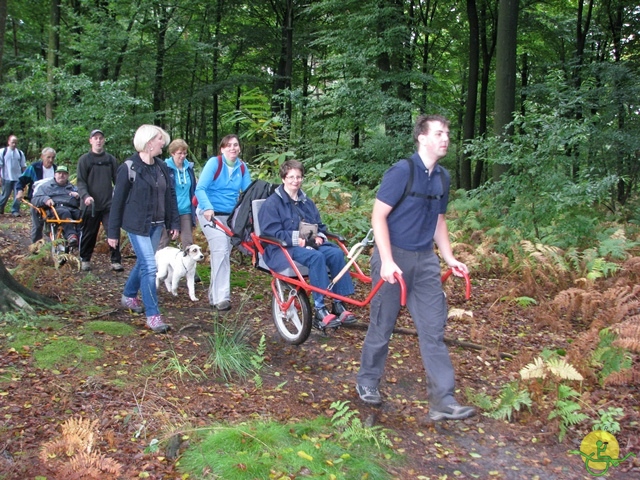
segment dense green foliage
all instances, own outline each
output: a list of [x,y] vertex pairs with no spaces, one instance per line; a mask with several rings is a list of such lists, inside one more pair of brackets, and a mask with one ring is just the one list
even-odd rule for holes
[[[345,209],[352,217],[327,220],[355,235],[366,231],[372,193],[389,164],[412,151],[411,129],[413,119],[420,112],[445,113],[452,121],[451,148],[443,162],[451,171],[455,186],[473,184],[456,198],[483,211],[483,219],[468,215],[484,231],[503,227],[505,235],[564,247],[593,245],[595,226],[604,221],[637,222],[640,137],[637,101],[640,91],[637,37],[640,14],[633,1],[593,2],[592,10],[581,0],[553,4],[521,4],[518,18],[515,110],[509,136],[491,137],[493,112],[505,93],[496,90],[497,0],[444,3],[411,0],[303,2],[299,0],[128,2],[120,0],[18,1],[9,3],[0,75],[0,139],[14,132],[31,161],[45,145],[58,149],[58,162],[73,165],[87,148],[88,131],[99,127],[107,133],[107,149],[122,160],[132,152],[131,135],[141,123],[157,123],[190,144],[189,158],[200,167],[227,132],[238,132],[243,142],[243,157],[250,162],[256,177],[274,178],[279,164],[287,158],[298,157],[308,166],[310,194],[323,200],[345,192],[355,204]],[[469,88],[470,64],[478,65],[477,88]],[[493,164],[507,169],[498,182],[489,179]],[[477,23],[478,33],[470,36],[470,25]]]

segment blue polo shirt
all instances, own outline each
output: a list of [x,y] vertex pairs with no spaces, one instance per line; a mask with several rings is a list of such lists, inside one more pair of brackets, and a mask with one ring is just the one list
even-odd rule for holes
[[[432,172],[428,172],[418,154],[414,153],[410,159],[413,165],[414,175],[411,192],[397,208],[391,212],[387,219],[391,245],[410,251],[425,251],[433,249],[433,238],[437,223],[438,215],[446,213],[450,183],[450,176],[447,170],[437,163]],[[388,205],[393,207],[401,198],[409,179],[409,162],[402,160],[393,165],[384,175],[381,185],[376,198]],[[442,196],[438,199],[411,195],[412,193],[425,196]]]

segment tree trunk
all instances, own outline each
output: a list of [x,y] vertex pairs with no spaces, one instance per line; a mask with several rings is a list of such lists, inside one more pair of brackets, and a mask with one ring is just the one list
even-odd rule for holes
[[[519,0],[500,0],[498,18],[496,66],[495,109],[494,134],[507,138],[513,133],[505,129],[512,121],[515,108],[517,58],[516,54],[517,38],[517,27],[519,7]],[[493,176],[496,181],[508,170],[508,165],[495,163],[493,170]]]
[[47,71],[48,85],[50,90],[45,109],[46,119],[50,121],[53,120],[53,113],[55,105],[55,95],[53,91],[54,74],[55,70],[58,66],[60,39],[60,35],[59,31],[60,25],[60,0],[51,0],[50,21],[49,39],[48,43],[47,58]]
[[404,13],[402,2],[395,1],[379,2],[380,8],[386,8],[385,15],[378,15],[377,22],[377,36],[380,42],[386,41],[387,43],[384,50],[378,54],[376,63],[380,73],[381,83],[381,93],[401,102],[390,101],[383,112],[385,119],[385,132],[387,136],[399,136],[411,131],[411,112],[407,107],[410,103],[411,98],[410,91],[410,85],[406,82],[397,79],[407,73],[406,58],[407,47],[410,43],[409,35],[389,35],[389,31],[396,29],[401,25],[406,26],[407,20]]
[[[478,116],[478,129],[477,136],[483,138],[487,132],[488,100],[489,82],[491,71],[491,63],[494,55],[496,44],[496,17],[492,8],[492,0],[482,0],[480,4],[480,19],[479,23],[480,35],[480,43],[482,55],[482,65],[480,85],[480,108]],[[473,188],[477,188],[482,184],[485,174],[484,161],[478,160],[475,167],[473,181]]]
[[119,80],[120,74],[123,66],[125,55],[128,49],[129,40],[131,36],[131,32],[135,24],[136,18],[137,20],[137,15],[134,14],[129,22],[126,30],[127,34],[123,43],[120,48],[118,53],[116,57],[115,65],[113,75],[113,80],[115,81]]
[[14,279],[6,268],[1,257],[0,260],[0,312],[23,311],[32,314],[36,314],[31,304],[46,306],[55,305],[54,301],[46,297],[40,295],[28,289],[20,284]]
[[3,72],[3,64],[4,42],[6,29],[7,9],[7,0],[0,0],[0,83],[2,82]]
[[[465,107],[465,114],[463,122],[463,142],[468,142],[474,139],[475,132],[475,118],[476,114],[479,74],[479,59],[480,55],[479,42],[479,24],[476,4],[475,0],[467,0],[467,11],[469,22],[469,68],[468,89]],[[471,169],[471,161],[467,153],[463,153],[460,170],[460,187],[466,190],[470,190],[472,186]]]
[[[213,77],[211,82],[214,86],[218,82],[219,78],[220,48],[220,32],[223,15],[223,0],[218,0],[215,16],[214,29],[214,33],[213,35],[215,43],[213,52],[212,69],[212,73]],[[213,155],[217,155],[217,151],[220,137],[219,126],[219,95],[217,87],[213,92],[212,97],[212,133]],[[206,146],[202,148],[206,150]]]
[[157,6],[158,24],[156,44],[155,70],[153,92],[153,109],[157,117],[157,121],[161,127],[166,128],[165,122],[166,118],[164,111],[165,106],[164,83],[164,73],[166,53],[165,43],[167,30],[169,23],[169,15],[165,6],[161,4]]
[[[293,0],[284,0],[282,13],[280,18],[281,24],[281,45],[279,58],[276,73],[274,77],[273,88],[272,92],[275,98],[280,93],[287,89],[291,89],[292,85],[293,61],[293,36],[294,10],[295,6]],[[291,102],[279,99],[275,99],[272,108],[273,113],[277,114],[283,111],[289,119],[291,116]],[[274,1],[273,7],[277,16],[279,13]]]

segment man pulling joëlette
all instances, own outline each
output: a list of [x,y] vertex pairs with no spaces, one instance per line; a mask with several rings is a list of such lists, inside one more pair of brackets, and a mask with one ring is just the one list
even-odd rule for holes
[[[444,339],[444,329],[447,318],[447,304],[440,278],[440,262],[433,248],[435,242],[444,261],[459,275],[468,271],[467,266],[454,257],[445,218],[450,180],[449,173],[437,162],[447,154],[449,142],[449,121],[443,117],[421,115],[415,123],[414,138],[417,150],[408,161],[397,162],[385,174],[374,204],[372,220],[376,245],[371,260],[372,285],[376,285],[380,278],[386,281],[371,301],[370,322],[363,346],[356,388],[359,398],[369,404],[381,404],[382,400],[378,387],[382,377],[389,349],[389,343],[400,308],[400,289],[393,275],[402,275],[407,288],[407,306],[416,327],[423,364],[426,372],[430,419],[434,421],[445,419],[463,419],[475,414],[475,408],[458,404],[454,397],[454,371]],[[406,196],[404,190],[409,183],[411,172],[413,168],[412,190]]]

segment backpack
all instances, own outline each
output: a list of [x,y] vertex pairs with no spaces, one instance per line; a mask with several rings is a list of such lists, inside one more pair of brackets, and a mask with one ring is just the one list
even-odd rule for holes
[[[403,159],[400,161],[405,161],[409,163],[409,175],[408,180],[402,195],[398,202],[394,205],[389,213],[389,215],[409,196],[416,196],[421,198],[430,199],[434,199],[439,200],[445,195],[428,195],[420,194],[415,192],[411,192],[413,184],[414,178],[414,164],[412,160],[408,159]],[[443,192],[445,192],[445,185],[444,174],[439,175],[441,179]]]
[[[6,165],[5,164],[5,159],[8,148],[9,147],[5,147],[4,149],[3,147],[2,160],[2,172],[5,172]],[[15,149],[19,152],[19,158],[24,159],[26,163],[26,158],[24,152],[19,149]],[[4,177],[5,176],[3,173],[0,177]]]
[[231,244],[246,254],[251,256],[252,252],[248,251],[241,245],[243,241],[250,241],[250,235],[253,230],[253,223],[252,200],[265,199],[271,195],[279,185],[257,179],[251,182],[245,191],[241,193],[235,207],[228,218],[227,224],[233,233],[231,240]]
[[[214,182],[218,178],[222,170],[223,164],[224,163],[221,156],[217,156],[218,164],[216,171],[213,177]],[[241,176],[245,176],[244,175],[246,171],[246,164],[241,160],[240,159],[240,164]],[[195,207],[199,206],[198,205],[198,201],[196,196],[194,195],[192,198],[192,205]]]
[[132,160],[127,160],[123,163],[127,166],[129,182],[132,183],[135,181],[137,175],[136,171],[132,169]]

